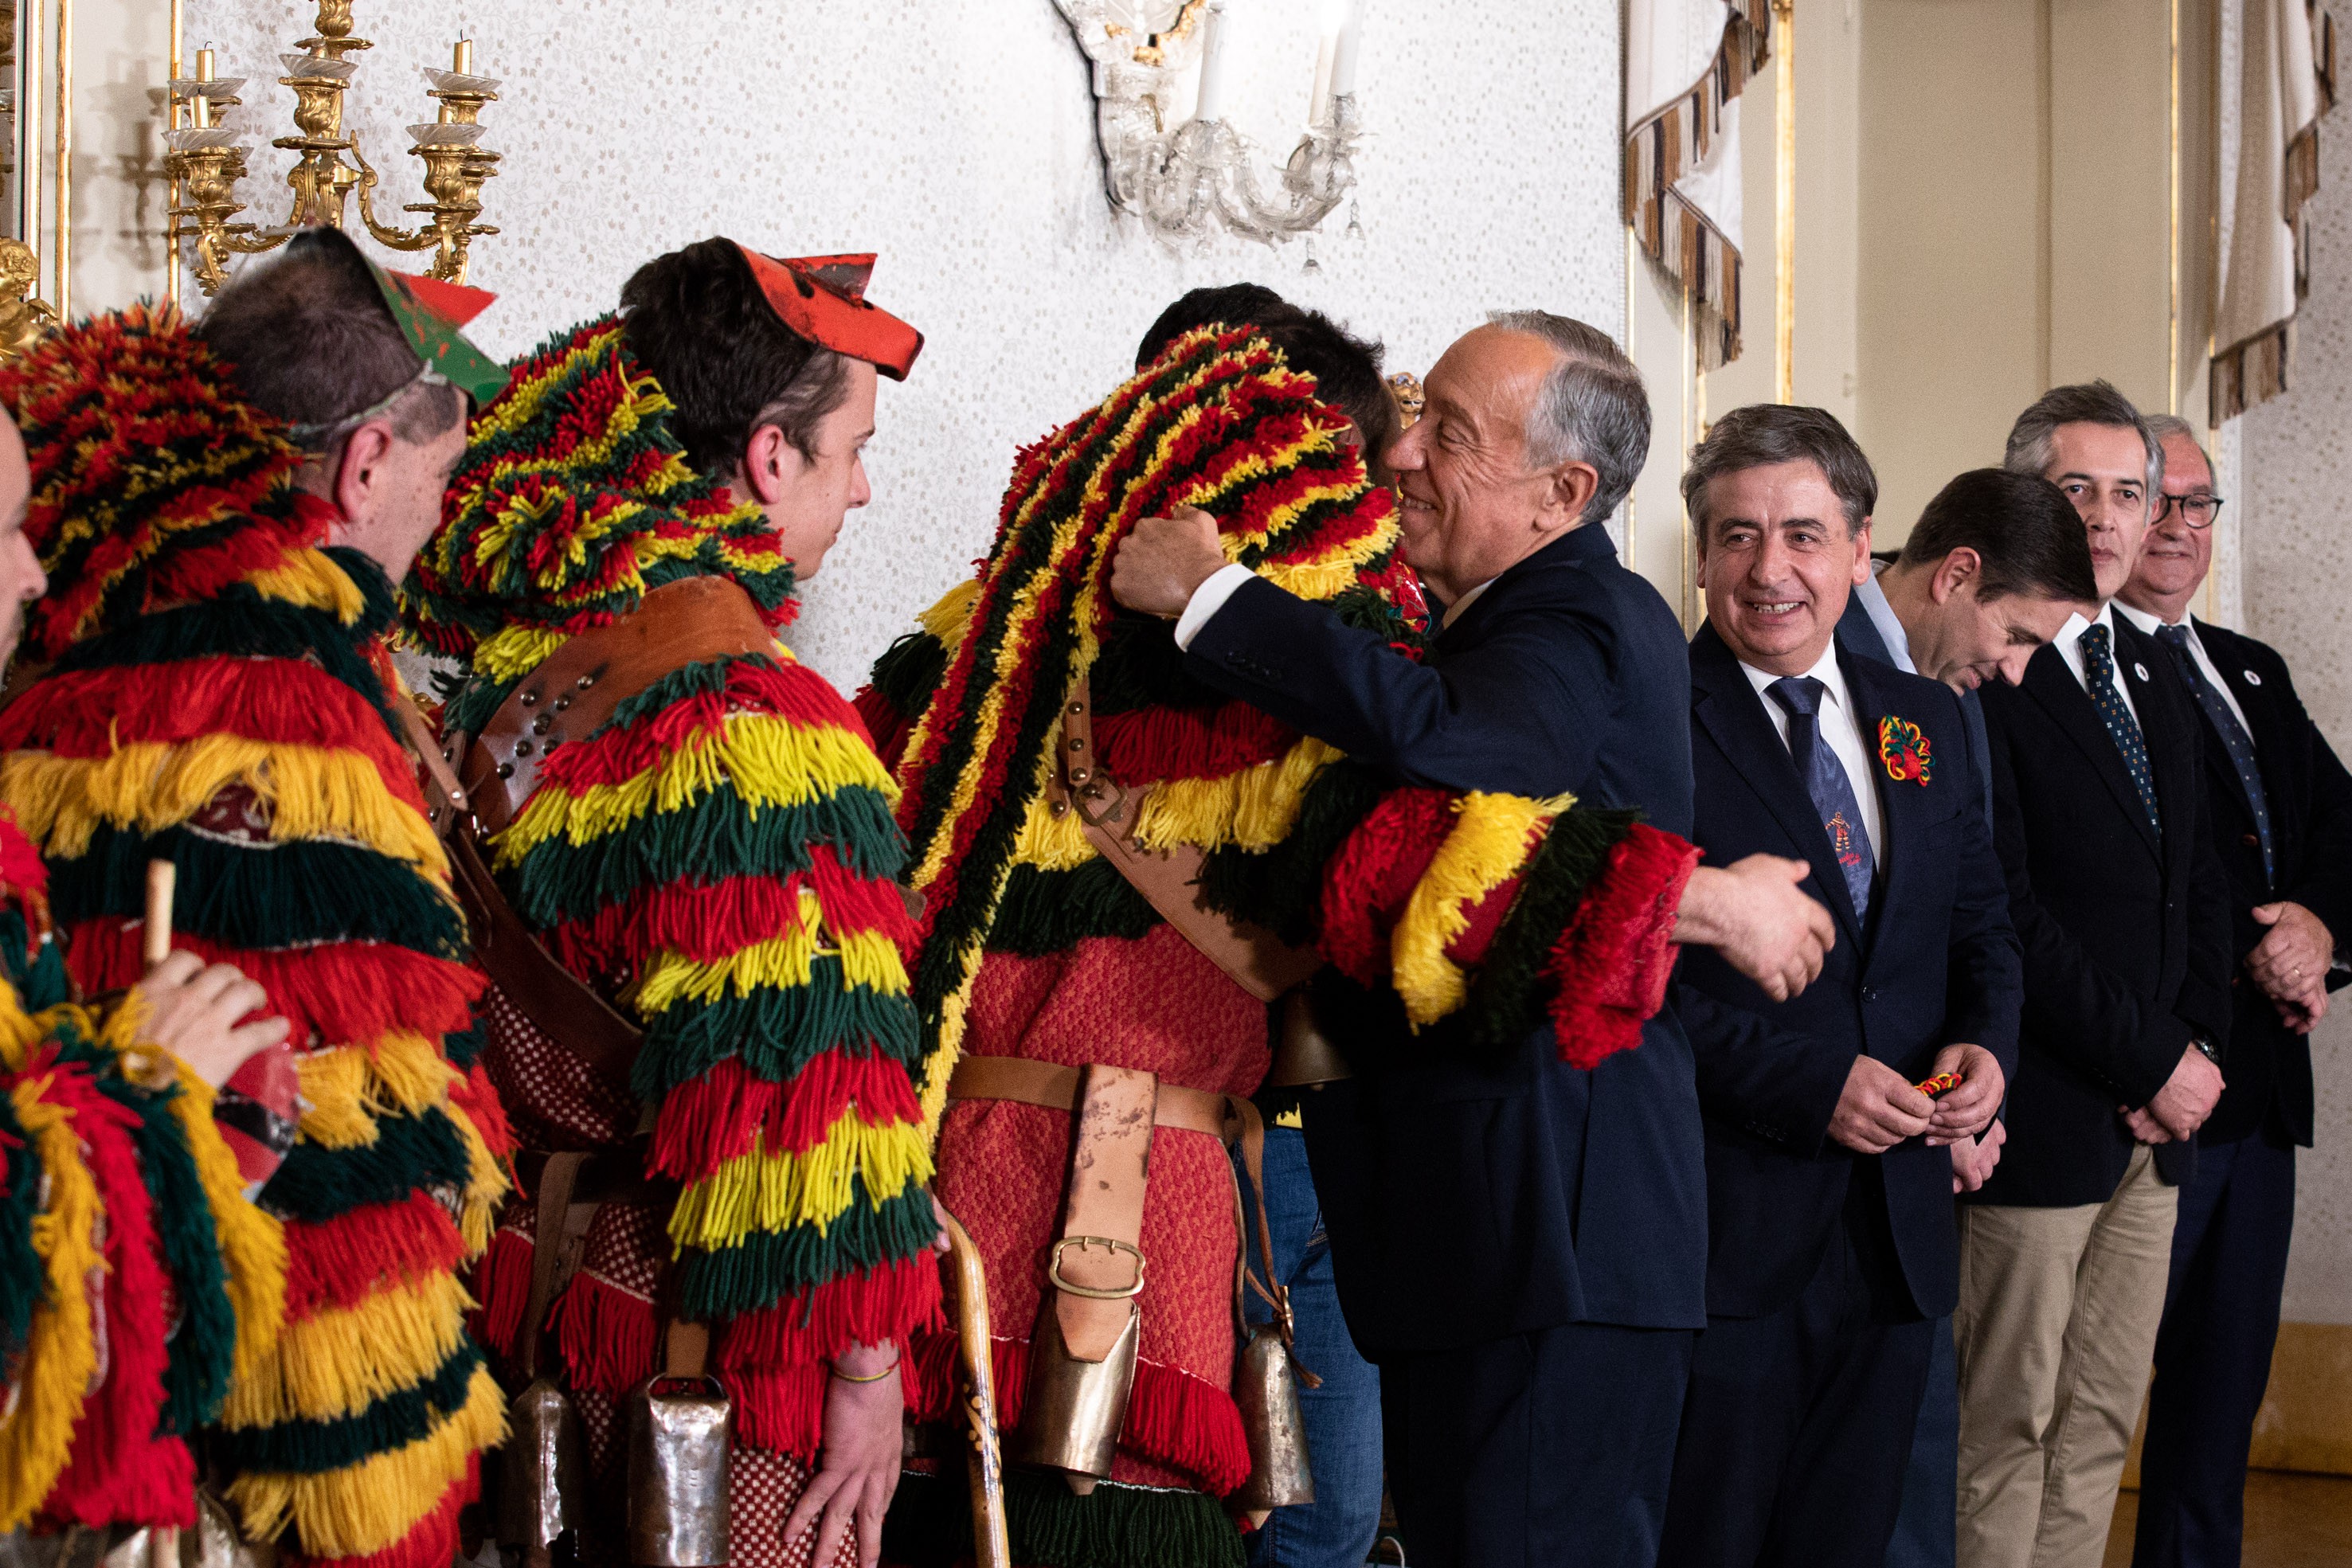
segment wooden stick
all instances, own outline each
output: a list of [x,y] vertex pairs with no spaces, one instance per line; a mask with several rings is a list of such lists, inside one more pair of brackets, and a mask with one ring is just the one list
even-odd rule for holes
[[142,960],[145,967],[151,970],[165,960],[172,951],[173,929],[173,909],[176,882],[176,864],[167,859],[150,860],[147,869],[145,915],[142,935]]
[[975,1568],[1012,1568],[992,1375],[992,1348],[983,1264],[975,1244],[953,1216],[944,1216],[954,1269],[959,1339],[967,1376],[963,1405],[971,1450],[967,1455],[971,1497]]

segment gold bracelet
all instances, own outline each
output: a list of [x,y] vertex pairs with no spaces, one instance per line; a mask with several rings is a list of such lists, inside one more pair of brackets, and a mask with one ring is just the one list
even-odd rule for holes
[[837,1365],[828,1363],[828,1371],[833,1377],[851,1384],[868,1384],[881,1381],[898,1370],[899,1364],[895,1359],[892,1364],[878,1373],[866,1375],[855,1375],[841,1371]]

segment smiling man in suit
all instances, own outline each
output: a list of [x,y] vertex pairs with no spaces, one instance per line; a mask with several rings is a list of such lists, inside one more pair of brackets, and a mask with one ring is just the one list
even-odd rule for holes
[[2189,615],[2211,563],[2212,526],[2221,507],[2209,463],[2191,429],[2179,419],[2151,416],[2166,459],[2157,517],[2116,609],[2158,643],[2194,696],[2204,727],[2206,793],[2228,886],[2235,973],[2227,1088],[2200,1134],[2196,1173],[2180,1193],[2164,1317],[2158,1339],[2134,1558],[2137,1568],[2235,1568],[2240,1560],[2245,1471],[2254,1420],[2268,1381],[2294,1219],[2296,1146],[2313,1143],[2314,1092],[2307,1032],[2326,1010],[2338,936],[2352,919],[2352,779],[2302,707],[2283,659],[2270,647]]
[[[1670,1495],[1661,1568],[1878,1567],[1892,1531],[1936,1325],[1957,1297],[1958,1255],[1948,1145],[1980,1134],[2000,1104],[2021,1006],[2021,960],[1958,699],[1946,685],[1838,649],[1833,634],[1853,587],[1867,580],[1875,477],[1836,419],[1819,409],[1756,404],[1727,414],[1693,453],[1683,490],[1696,535],[1708,619],[1691,644],[1695,840],[1717,863],[1763,852],[1808,862],[1808,890],[1836,919],[1839,936],[1820,979],[1798,998],[1779,1003],[1706,950],[1686,956],[1676,1003],[1693,1043],[1706,1134],[1709,1224],[1708,1323],[1696,1350]],[[1937,1102],[1916,1085],[1947,1072],[1960,1081]]]
[[2022,685],[1982,689],[1996,796],[1994,831],[2025,956],[2026,999],[2001,1165],[1961,1208],[1961,1291],[1955,1320],[1961,1407],[1958,1542],[1961,1568],[2098,1568],[2158,1331],[2180,1180],[2193,1162],[2192,1138],[2221,1092],[2221,1054],[2230,1028],[2227,893],[2211,839],[2197,712],[2162,646],[2119,618],[2106,601],[2131,575],[2161,475],[2161,449],[2129,401],[2102,382],[2054,389],[2022,413],[2010,435],[2004,466],[2054,482],[2083,517],[2101,601],[2092,621],[2076,616],[2028,664]]

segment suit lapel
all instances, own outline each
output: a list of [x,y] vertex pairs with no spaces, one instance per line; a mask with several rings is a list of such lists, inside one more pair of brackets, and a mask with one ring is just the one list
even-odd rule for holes
[[[2194,622],[2199,637],[2243,715],[2255,752],[2256,766],[2270,800],[2274,849],[2284,865],[2283,833],[2293,831],[2294,812],[2281,810],[2280,794],[2294,788],[2285,776],[2295,752],[2288,709],[2252,669],[2243,649],[2233,633],[2200,622]],[[2220,775],[2227,777],[2239,800],[2245,800],[2242,785],[2217,737],[2210,761]]]
[[1914,714],[1903,713],[1879,679],[1879,672],[1891,666],[1873,664],[1869,657],[1841,656],[1840,664],[1853,706],[1853,717],[1873,763],[1868,779],[1880,801],[1882,829],[1878,849],[1882,877],[1877,896],[1878,918],[1872,922],[1871,947],[1917,872],[1916,842],[1926,823],[1939,757],[1958,757],[1957,747],[1941,735],[1927,735],[1930,751],[1929,785],[1896,784],[1887,777],[1880,758],[1878,727],[1881,720],[1892,715],[1919,724]]
[[2132,822],[2150,853],[2161,861],[2160,846],[2125,761],[2089,696],[2053,642],[2035,653],[2029,663],[2021,690],[2040,705],[2084,757],[2126,818]]
[[1755,792],[1811,868],[1818,893],[1859,953],[1863,934],[1847,893],[1843,873],[1832,857],[1826,831],[1787,747],[1738,662],[1710,625],[1702,625],[1692,644],[1693,716],[1731,764],[1732,771]]

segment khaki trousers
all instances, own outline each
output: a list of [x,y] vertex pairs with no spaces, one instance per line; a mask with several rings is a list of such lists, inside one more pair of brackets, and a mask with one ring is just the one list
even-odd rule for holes
[[1960,1290],[1953,1322],[1960,1402],[1958,1568],[2100,1568],[2126,1452],[2147,1384],[2167,1287],[2179,1191],[2158,1181],[2149,1147],[2140,1146],[2112,1198],[2103,1205],[2054,1208],[1972,1205],[1960,1207]]

